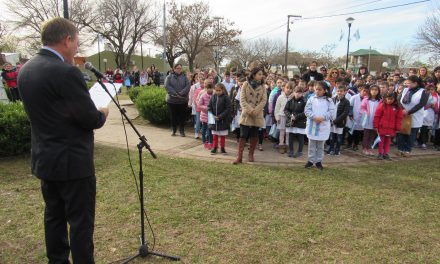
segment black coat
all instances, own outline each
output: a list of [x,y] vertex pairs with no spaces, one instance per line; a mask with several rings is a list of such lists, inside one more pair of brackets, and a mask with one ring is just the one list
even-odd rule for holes
[[92,101],[81,71],[76,67],[62,61],[57,55],[50,51],[43,49],[21,68],[18,78],[18,87],[22,97],[24,106],[30,120],[32,131],[32,173],[41,179],[49,181],[65,181],[95,176],[93,156],[94,144],[94,135],[93,130],[102,127],[105,121],[105,115],[97,109]]
[[217,96],[215,93],[211,98],[209,103],[208,106],[208,112],[212,112],[214,116],[215,116],[219,117],[219,120],[217,120],[215,125],[210,125],[212,130],[217,131],[228,130],[231,122],[231,102],[229,96],[226,94],[222,94],[221,96]]
[[[306,121],[307,119],[304,110],[307,102],[305,101],[304,97],[298,98],[300,99],[296,99],[293,97],[287,101],[284,111],[286,118],[286,127],[306,128]],[[292,118],[291,120],[292,115],[295,116],[295,119],[292,123]]]
[[[344,97],[343,97],[339,104],[337,108],[336,114],[336,118],[333,121],[333,123],[337,128],[341,128],[345,127],[348,114],[349,114],[350,108],[350,102]],[[335,105],[336,105],[336,100],[337,98],[336,97],[332,99]]]
[[320,73],[316,71],[312,71],[308,70],[301,78],[303,80],[307,82],[307,83],[312,79],[309,77],[313,76],[315,81],[320,81],[324,80],[324,76]]

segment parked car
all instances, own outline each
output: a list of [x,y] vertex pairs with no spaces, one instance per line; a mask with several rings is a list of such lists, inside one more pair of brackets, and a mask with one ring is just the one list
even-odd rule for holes
[[86,82],[92,81],[92,79],[88,73],[84,72],[82,72],[84,79]]

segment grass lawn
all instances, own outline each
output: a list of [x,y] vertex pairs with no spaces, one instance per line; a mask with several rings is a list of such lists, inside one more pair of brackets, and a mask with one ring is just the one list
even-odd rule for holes
[[[156,250],[181,256],[184,263],[358,263],[440,263],[440,165],[438,158],[421,161],[409,161],[404,163],[390,162],[378,167],[329,168],[322,172],[300,168],[281,168],[250,166],[235,166],[217,163],[209,163],[160,155],[158,161],[145,154],[146,194],[146,207],[157,236]],[[136,190],[124,150],[100,146],[96,146],[97,208],[95,235],[95,254],[97,263],[108,263],[136,253],[139,241],[139,212]],[[45,254],[43,228],[43,203],[37,179],[30,175],[29,156],[0,160],[0,263],[45,263]],[[161,259],[152,257],[148,263],[169,263]],[[136,152],[132,152],[132,158],[136,161]],[[149,242],[152,236],[148,233]]]

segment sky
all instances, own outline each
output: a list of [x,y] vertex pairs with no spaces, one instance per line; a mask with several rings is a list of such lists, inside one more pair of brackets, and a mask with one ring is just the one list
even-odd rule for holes
[[[330,18],[298,20],[291,24],[291,30],[289,40],[289,51],[308,50],[320,51],[325,44],[337,44],[333,55],[342,56],[346,53],[347,45],[348,26],[345,19],[351,17],[355,18],[351,30],[352,34],[358,30],[360,37],[358,41],[352,38],[350,42],[350,51],[372,48],[386,54],[395,43],[414,43],[414,37],[418,29],[440,1],[432,0],[428,2],[407,6],[378,11],[356,14],[344,15]],[[242,30],[242,39],[271,38],[286,42],[286,31],[287,15],[299,15],[304,18],[355,12],[415,2],[421,0],[358,0],[354,1],[346,0],[315,0],[311,1],[305,0],[258,0],[248,1],[226,0],[208,0],[212,15],[223,17],[235,23],[236,27]],[[177,2],[186,4],[196,2],[191,0]],[[339,41],[341,34],[341,29],[344,34],[343,40]]]
[[[440,6],[440,0],[432,0],[427,2],[383,10],[356,14],[349,14],[327,18],[315,19],[305,19],[295,20],[290,26],[289,51],[320,51],[325,44],[336,44],[333,55],[342,56],[346,53],[348,29],[345,19],[352,16],[354,20],[351,30],[352,35],[359,29],[360,40],[352,38],[350,44],[350,51],[372,47],[382,53],[388,53],[395,43],[402,43],[411,44],[415,43],[415,35],[418,29],[423,25],[425,18],[431,14],[436,6]],[[286,38],[286,31],[287,15],[299,15],[304,18],[349,13],[387,7],[421,1],[423,0],[317,0],[310,1],[290,0],[204,0],[209,3],[212,16],[219,16],[235,23],[236,28],[242,31],[241,39],[246,40],[254,40],[260,38],[268,38],[281,41],[285,44]],[[159,51],[162,47],[154,47],[150,45],[145,49],[153,55]],[[85,50],[86,56],[97,52],[97,44]],[[189,4],[198,0],[174,0],[178,3]],[[158,6],[163,6],[163,0],[157,0]],[[5,0],[0,0],[0,5],[4,6]],[[340,42],[341,30],[343,34],[343,38]]]

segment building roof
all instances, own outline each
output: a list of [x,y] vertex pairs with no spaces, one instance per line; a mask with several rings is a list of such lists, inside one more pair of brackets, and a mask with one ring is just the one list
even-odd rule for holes
[[370,55],[368,54],[373,55],[384,55],[386,54],[382,54],[376,50],[371,49],[371,53],[369,49],[359,49],[359,50],[349,53],[350,56],[361,56]]

